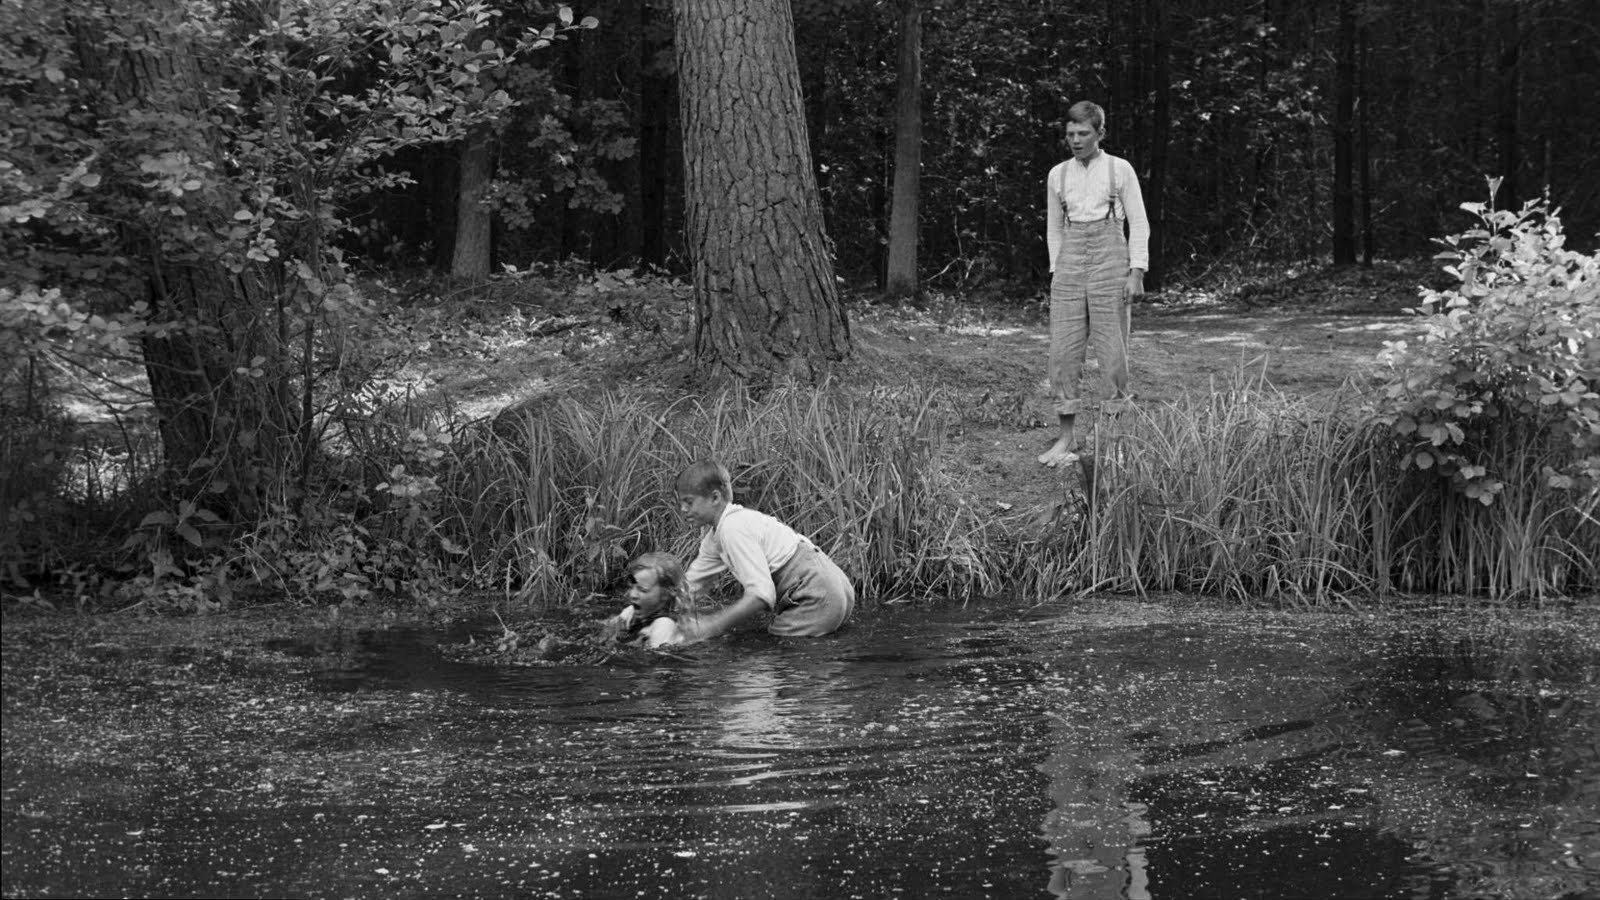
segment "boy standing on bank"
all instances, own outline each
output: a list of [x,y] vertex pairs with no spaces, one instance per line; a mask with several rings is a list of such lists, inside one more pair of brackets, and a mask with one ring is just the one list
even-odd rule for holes
[[1128,359],[1129,305],[1143,296],[1150,230],[1137,177],[1129,161],[1106,153],[1098,147],[1105,134],[1103,108],[1083,100],[1069,108],[1066,140],[1073,157],[1053,167],[1047,177],[1047,245],[1050,257],[1050,350],[1048,368],[1052,399],[1060,427],[1059,438],[1037,460],[1048,468],[1069,465],[1078,460],[1075,420],[1086,404],[1078,388],[1087,346],[1093,347],[1109,396],[1102,405],[1102,412],[1118,413],[1128,401]]
[[694,524],[706,528],[697,556],[687,569],[686,584],[690,596],[701,595],[713,579],[725,572],[732,574],[742,587],[741,596],[729,605],[710,613],[682,619],[679,624],[686,644],[706,640],[750,622],[765,613],[773,614],[766,630],[780,636],[823,636],[844,625],[855,605],[855,591],[845,573],[813,543],[776,518],[734,503],[730,476],[724,465],[702,460],[677,475],[675,490],[680,512]]

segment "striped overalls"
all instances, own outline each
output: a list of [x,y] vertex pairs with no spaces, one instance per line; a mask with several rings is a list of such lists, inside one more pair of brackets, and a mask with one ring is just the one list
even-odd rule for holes
[[1050,287],[1050,348],[1048,370],[1053,407],[1059,416],[1077,415],[1087,403],[1078,390],[1087,344],[1093,348],[1109,398],[1108,411],[1128,396],[1128,358],[1129,310],[1124,293],[1129,269],[1129,253],[1122,220],[1115,215],[1117,197],[1115,163],[1108,159],[1110,199],[1105,218],[1086,222],[1071,222],[1063,209],[1062,238]]

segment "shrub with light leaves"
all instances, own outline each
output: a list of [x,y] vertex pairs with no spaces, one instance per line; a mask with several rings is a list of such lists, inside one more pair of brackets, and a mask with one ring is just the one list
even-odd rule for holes
[[1493,209],[1492,199],[1498,180],[1490,180],[1491,202],[1462,204],[1478,221],[1474,227],[1440,241],[1449,249],[1440,255],[1459,284],[1445,291],[1423,290],[1424,334],[1418,343],[1391,342],[1382,357],[1393,369],[1379,415],[1406,444],[1405,463],[1446,476],[1463,493],[1489,506],[1506,486],[1506,461],[1514,456],[1542,455],[1538,470],[1546,488],[1569,492],[1592,508],[1600,476],[1600,256],[1567,249],[1558,212],[1544,200],[1530,201],[1519,211]]

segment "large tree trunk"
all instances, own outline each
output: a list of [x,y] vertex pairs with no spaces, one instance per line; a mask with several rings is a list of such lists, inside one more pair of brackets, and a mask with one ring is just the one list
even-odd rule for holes
[[492,231],[492,213],[482,204],[493,175],[492,156],[493,134],[488,126],[478,126],[470,131],[460,153],[455,241],[452,262],[452,276],[480,281],[488,276],[491,265]]
[[1354,225],[1354,121],[1356,68],[1356,0],[1340,0],[1338,7],[1338,36],[1335,75],[1334,153],[1333,206],[1333,261],[1335,265],[1353,264],[1356,260]]
[[919,219],[918,210],[922,132],[921,95],[921,0],[902,0],[895,135],[895,159],[886,283],[886,293],[892,297],[916,294],[918,288],[917,258]]
[[677,37],[684,152],[688,250],[692,259],[696,314],[695,351],[699,365],[750,380],[781,374],[814,381],[822,372],[819,362],[843,358],[850,349],[850,334],[836,284],[808,146],[788,0],[681,0],[677,7]]
[[[251,266],[231,273],[221,260],[201,254],[170,251],[158,237],[131,231],[128,238],[136,256],[145,259],[143,301],[148,304],[147,320],[156,327],[141,337],[141,348],[158,422],[169,489],[181,498],[205,497],[208,508],[246,521],[258,513],[260,481],[270,472],[286,470],[296,448],[297,420],[286,363],[290,331],[282,308],[273,308],[284,289],[265,267]],[[177,0],[166,0],[147,18],[131,23],[120,53],[104,53],[105,35],[83,32],[79,52],[84,71],[98,82],[105,104],[142,107],[157,115],[200,121],[211,94],[207,71],[179,32],[155,24],[182,19]],[[199,124],[172,132],[171,137],[196,164],[221,164],[211,138]],[[187,221],[200,230],[223,231],[228,210],[200,203],[187,213]]]

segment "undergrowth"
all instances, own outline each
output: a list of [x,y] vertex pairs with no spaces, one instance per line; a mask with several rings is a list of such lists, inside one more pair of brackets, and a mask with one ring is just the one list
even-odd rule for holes
[[[689,556],[698,537],[673,512],[669,483],[692,460],[714,457],[734,471],[736,500],[780,517],[811,537],[855,578],[865,603],[1176,592],[1279,606],[1357,605],[1395,594],[1433,592],[1541,602],[1600,591],[1599,456],[1600,311],[1595,258],[1564,250],[1555,213],[1535,204],[1514,215],[1472,206],[1482,225],[1447,241],[1455,287],[1424,290],[1424,340],[1390,347],[1391,380],[1311,401],[1289,396],[1247,371],[1168,403],[1147,403],[1096,430],[1080,479],[1072,480],[1049,517],[1024,524],[979,514],[947,443],[955,427],[985,412],[939,389],[783,386],[758,394],[738,387],[670,402],[647,390],[601,389],[516,406],[491,420],[472,420],[369,375],[320,425],[315,468],[262,485],[258,516],[225,522],[196,497],[159,505],[160,465],[146,443],[128,438],[113,457],[77,442],[64,420],[30,388],[28,408],[5,408],[0,444],[0,580],[33,603],[200,612],[265,598],[308,604],[405,598],[438,604],[466,591],[494,593],[532,612],[581,603],[618,586],[629,558],[652,548]],[[660,275],[582,273],[570,298],[550,301],[556,283],[518,272],[498,281],[496,303],[543,327],[613,321],[632,342],[669,349],[683,293],[659,290]],[[448,324],[419,305],[404,324],[442,341]],[[10,385],[32,372],[13,365],[3,371]],[[16,324],[8,334],[43,338]]]

